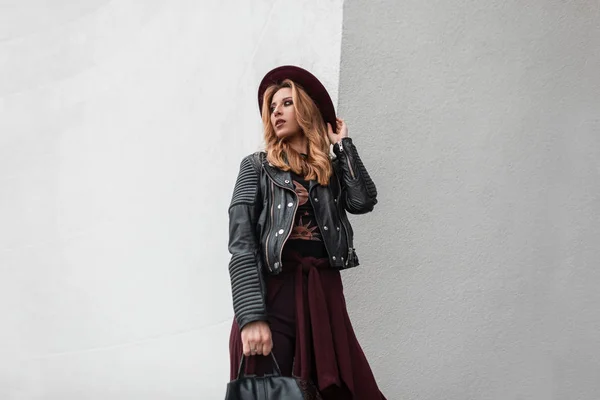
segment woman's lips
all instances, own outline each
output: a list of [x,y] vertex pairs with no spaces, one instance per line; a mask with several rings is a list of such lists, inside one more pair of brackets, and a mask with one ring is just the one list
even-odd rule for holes
[[285,121],[281,121],[277,123],[276,126],[278,128],[282,126],[284,123],[285,125]]

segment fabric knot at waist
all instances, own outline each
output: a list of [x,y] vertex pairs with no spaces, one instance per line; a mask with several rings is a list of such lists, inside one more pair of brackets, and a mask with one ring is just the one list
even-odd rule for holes
[[304,274],[308,274],[312,269],[322,270],[330,268],[330,264],[328,258],[318,258],[307,256],[303,256],[297,252],[288,250],[283,252],[282,256],[282,260],[284,265],[283,272],[291,272],[299,268],[301,269]]

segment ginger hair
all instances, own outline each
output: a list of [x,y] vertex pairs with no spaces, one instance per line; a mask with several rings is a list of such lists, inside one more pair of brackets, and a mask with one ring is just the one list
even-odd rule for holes
[[[332,165],[330,155],[330,146],[325,123],[319,110],[315,103],[301,86],[290,80],[286,79],[279,84],[269,86],[264,93],[262,108],[262,116],[264,131],[264,136],[267,158],[270,163],[284,171],[292,171],[308,180],[315,180],[322,185],[328,185],[332,172]],[[293,104],[297,121],[304,135],[308,141],[308,152],[306,158],[289,146],[287,142],[278,138],[271,123],[271,115],[270,104],[275,93],[280,89],[285,87],[291,88]]]

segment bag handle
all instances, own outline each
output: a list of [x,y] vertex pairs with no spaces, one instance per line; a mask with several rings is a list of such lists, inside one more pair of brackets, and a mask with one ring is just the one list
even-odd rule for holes
[[[242,355],[238,372],[238,378],[236,379],[241,379],[246,377],[245,372],[246,357],[243,353]],[[281,373],[280,368],[277,362],[274,354],[272,350],[270,354],[273,362],[273,371],[275,376],[281,376]]]

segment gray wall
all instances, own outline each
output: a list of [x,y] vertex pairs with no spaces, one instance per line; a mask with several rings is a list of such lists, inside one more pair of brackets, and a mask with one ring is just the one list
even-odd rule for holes
[[344,274],[351,316],[380,383],[390,399],[529,399],[600,399],[600,125],[600,8],[597,1],[370,1],[368,9],[363,2],[352,0],[345,2],[340,75],[339,113],[348,120],[352,135],[379,187],[380,203],[371,216],[354,218],[361,268]]

